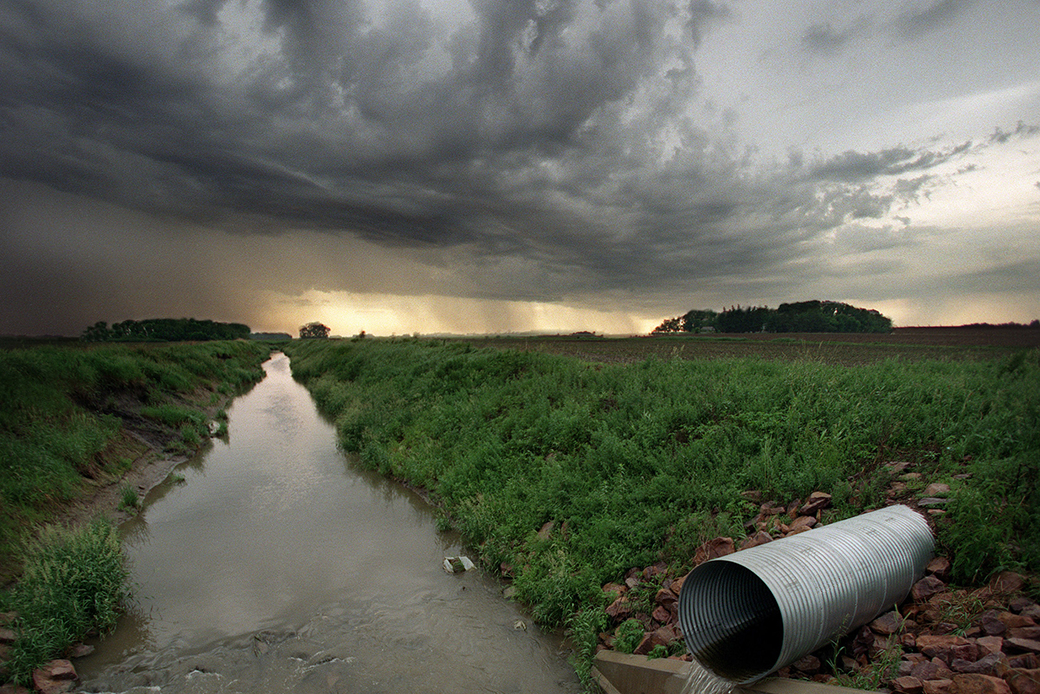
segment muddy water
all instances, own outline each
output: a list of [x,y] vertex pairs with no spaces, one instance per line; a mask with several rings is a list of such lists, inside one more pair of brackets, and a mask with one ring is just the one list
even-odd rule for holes
[[334,427],[319,416],[307,391],[291,379],[287,357],[277,355],[265,365],[267,378],[229,408],[229,438],[176,471],[183,481],[171,481],[153,491],[138,519],[124,526],[138,602],[114,633],[96,644],[97,652],[77,662],[85,692],[577,692],[580,688],[556,637],[542,632],[502,594],[499,583],[475,571],[451,576],[442,569],[443,557],[465,553],[456,536],[436,531],[432,509],[413,492],[359,469],[335,447]]

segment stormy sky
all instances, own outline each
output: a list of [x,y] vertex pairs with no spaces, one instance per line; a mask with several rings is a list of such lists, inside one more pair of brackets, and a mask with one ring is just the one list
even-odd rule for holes
[[878,309],[901,325],[1031,321],[1040,311],[1040,0],[787,0],[529,0],[0,0],[0,334],[77,334],[95,321],[187,316],[248,323],[255,330],[294,332],[304,322],[321,319],[337,334],[595,330],[637,334],[687,310],[827,298]]

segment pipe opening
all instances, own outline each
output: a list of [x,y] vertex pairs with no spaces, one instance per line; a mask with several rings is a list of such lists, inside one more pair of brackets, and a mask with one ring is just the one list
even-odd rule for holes
[[705,668],[724,678],[740,683],[746,683],[764,676],[777,667],[784,638],[783,618],[777,601],[768,587],[753,571],[739,564],[716,559],[701,565],[690,573],[683,585],[679,601],[679,619],[688,649]]

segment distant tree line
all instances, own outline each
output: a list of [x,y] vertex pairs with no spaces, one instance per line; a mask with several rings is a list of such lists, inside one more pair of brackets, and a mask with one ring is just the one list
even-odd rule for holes
[[248,339],[250,332],[249,326],[237,323],[225,323],[191,318],[163,319],[128,320],[108,326],[107,322],[99,321],[85,329],[81,336],[81,340],[94,342],[113,341],[151,341],[158,342]]
[[1040,319],[1035,319],[1028,324],[1023,324],[1015,322],[1007,322],[999,324],[981,323],[975,323],[959,326],[955,327],[978,329],[991,329],[995,328],[1004,329],[1010,328],[1015,329],[1035,329],[1040,328]]
[[714,332],[723,333],[743,333],[766,332],[774,333],[805,332],[885,333],[892,331],[892,320],[875,310],[858,308],[841,302],[812,300],[808,301],[782,304],[776,309],[765,307],[743,307],[737,306],[718,312],[710,310],[692,310],[681,316],[667,319],[653,330],[653,334]]

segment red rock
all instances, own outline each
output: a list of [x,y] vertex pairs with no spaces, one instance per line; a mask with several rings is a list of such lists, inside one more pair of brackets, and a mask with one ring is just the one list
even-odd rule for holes
[[647,655],[652,649],[654,645],[651,633],[646,633],[640,643],[633,652],[635,655]]
[[768,543],[773,539],[766,531],[758,531],[753,535],[748,537],[741,543],[740,548],[745,549]]
[[16,639],[16,635],[14,631],[8,628],[0,628],[0,644],[12,644]]
[[68,660],[54,660],[33,672],[32,678],[35,689],[42,694],[61,694],[72,690],[77,676],[74,668]]
[[688,575],[688,574],[671,581],[670,586],[670,590],[677,595],[681,594],[682,587]]
[[822,666],[821,661],[816,656],[809,654],[793,662],[792,666],[801,672],[810,675],[819,672]]
[[923,602],[945,589],[946,585],[935,576],[930,575],[924,577],[913,585],[911,592],[913,599],[917,602]]
[[979,619],[979,623],[983,631],[989,636],[1001,636],[1006,632],[1007,627],[999,617],[999,612],[996,610],[988,610],[980,615]]
[[955,659],[959,659],[971,662],[976,662],[979,658],[979,648],[974,642],[970,641],[966,644],[953,646],[950,651],[949,662]]
[[1040,626],[1032,625],[1034,626],[1028,626],[1009,628],[1007,634],[1008,637],[1013,638],[1036,640],[1040,640]]
[[936,680],[924,681],[923,686],[924,694],[955,694],[953,688],[953,681],[950,679],[940,679]]
[[884,466],[890,475],[898,475],[904,472],[911,464],[906,461],[892,461],[884,464]]
[[87,644],[80,643],[69,647],[66,655],[70,658],[80,658],[85,657],[91,654],[95,651],[95,647]]
[[870,628],[878,634],[889,635],[897,633],[902,629],[903,623],[903,618],[897,611],[893,610],[878,617],[869,624]]
[[832,499],[830,494],[823,492],[816,491],[811,493],[806,504],[801,507],[800,511],[801,515],[814,515],[820,510],[831,507]]
[[945,557],[940,556],[932,559],[926,567],[926,573],[934,575],[942,581],[948,580],[951,569],[951,563],[949,559]]
[[651,614],[652,619],[662,624],[668,623],[671,618],[671,612],[666,607],[658,605]]
[[660,588],[655,595],[655,603],[662,606],[669,607],[676,604],[678,600],[678,596],[671,590],[667,588]]
[[1011,694],[1010,688],[1004,680],[996,677],[979,674],[958,674],[953,677],[953,689],[956,694]]
[[699,564],[709,560],[734,553],[736,549],[733,539],[729,537],[718,537],[705,543],[696,550],[693,560],[694,564]]
[[667,647],[669,646],[680,637],[675,628],[668,625],[664,625],[653,631],[650,636],[653,646],[660,645]]
[[955,658],[951,664],[951,669],[955,672],[984,674],[998,676],[998,664],[1003,662],[1006,667],[1007,656],[1002,653],[991,653],[974,662],[960,658]]
[[1004,679],[1009,685],[1013,694],[1040,694],[1040,669],[1013,669],[1004,674]]
[[1007,607],[1013,612],[1020,613],[1032,606],[1037,605],[1034,601],[1027,597],[1023,596],[1017,596],[1010,600]]
[[1040,621],[1040,605],[1032,604],[1022,609],[1020,612],[1021,615],[1030,617],[1036,621]]
[[949,664],[951,659],[950,655],[952,650],[956,647],[964,646],[970,643],[962,637],[950,635],[922,635],[917,637],[917,646],[921,652],[930,657],[938,657]]
[[943,483],[932,483],[927,485],[923,491],[923,496],[932,497],[944,495],[950,493],[950,485]]
[[923,690],[923,681],[913,676],[903,676],[891,680],[890,684],[893,690],[905,694],[922,694]]
[[952,676],[951,672],[940,659],[939,663],[928,661],[916,664],[912,668],[910,674],[915,677],[923,681],[928,680],[942,679],[945,676]]
[[1031,617],[1021,614],[1016,614],[1011,612],[1003,611],[996,614],[1001,622],[1009,629],[1033,626],[1037,623]]
[[627,592],[627,587],[616,583],[606,583],[602,588],[603,592],[608,593],[614,593],[615,599]]
[[1012,638],[1006,638],[1004,641],[1005,650],[1009,652],[1023,652],[1040,653],[1040,641],[1028,639]]
[[998,653],[1002,652],[1003,640],[1000,636],[984,636],[976,639],[976,644],[979,649],[980,656],[985,656],[994,653]]
[[816,517],[810,516],[799,516],[789,525],[789,532],[800,531],[803,529],[807,530],[813,528],[817,523]]
[[610,617],[616,620],[620,620],[627,619],[631,613],[631,607],[627,596],[621,596],[615,600],[612,604],[607,607],[605,611]]
[[1028,653],[1009,657],[1008,663],[1011,668],[1024,669],[1035,669],[1040,668],[1040,658],[1034,653]]
[[659,561],[652,565],[645,567],[642,573],[642,577],[647,580],[651,579],[666,572],[667,570],[667,564],[662,561]]
[[75,669],[71,662],[65,659],[57,659],[49,662],[36,671],[42,673],[48,678],[56,680],[74,680],[78,677]]

